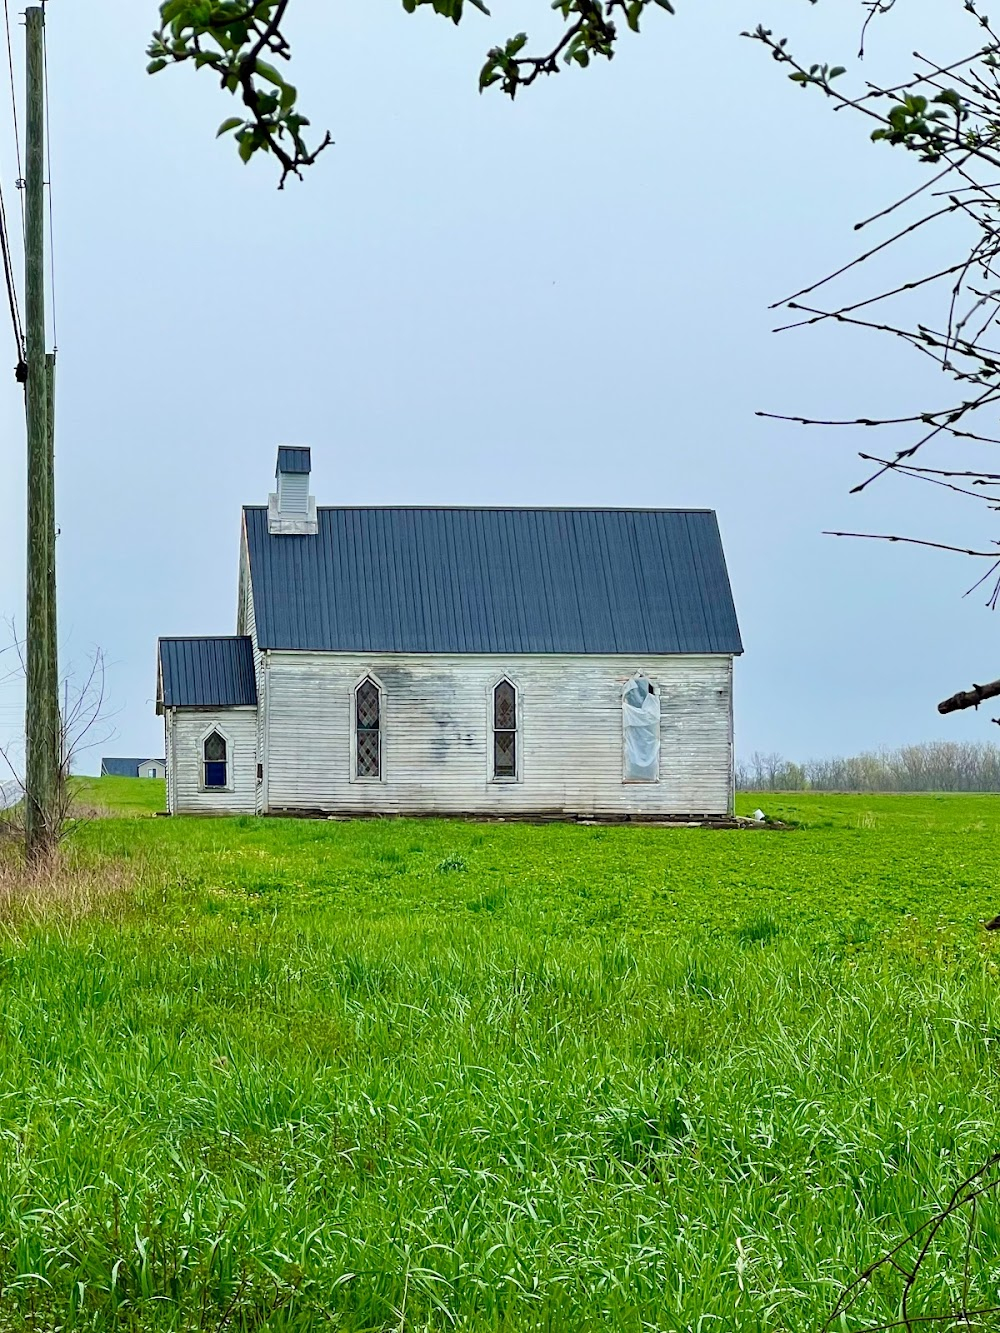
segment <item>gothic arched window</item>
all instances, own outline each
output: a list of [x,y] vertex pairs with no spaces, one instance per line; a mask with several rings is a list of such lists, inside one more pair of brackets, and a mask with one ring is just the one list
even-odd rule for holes
[[518,706],[516,689],[510,681],[504,679],[497,684],[493,692],[493,779],[516,779],[518,758]]
[[379,686],[369,678],[359,684],[355,691],[356,775],[360,778],[381,778],[381,692]]
[[203,772],[205,788],[226,788],[228,772],[228,749],[226,740],[218,731],[214,731],[203,741]]

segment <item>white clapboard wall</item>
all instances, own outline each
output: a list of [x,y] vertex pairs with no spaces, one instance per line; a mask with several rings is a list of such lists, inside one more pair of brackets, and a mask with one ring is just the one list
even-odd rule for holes
[[[677,656],[644,658],[600,656],[363,655],[265,652],[259,681],[261,753],[264,772],[260,808],[341,812],[614,815],[627,814],[726,814],[732,804],[732,659],[727,656]],[[639,669],[652,681],[661,701],[660,779],[654,783],[623,783],[621,687]],[[356,778],[354,760],[354,690],[370,674],[382,690],[382,771],[380,780]],[[518,702],[518,780],[492,781],[492,692],[501,676],[515,684]]]

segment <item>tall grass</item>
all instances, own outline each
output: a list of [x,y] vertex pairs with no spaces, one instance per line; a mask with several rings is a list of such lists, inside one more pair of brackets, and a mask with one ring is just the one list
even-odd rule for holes
[[50,861],[31,868],[25,865],[19,842],[12,838],[0,839],[0,931],[25,928],[43,921],[55,919],[65,927],[81,919],[126,913],[134,910],[134,892],[138,879],[137,867],[117,859],[85,857],[64,850]]
[[[995,827],[961,834],[910,826],[858,828],[850,811],[841,826],[788,833],[488,828],[442,823],[328,825],[277,821],[100,821],[86,830],[78,858],[118,856],[124,907],[18,917],[0,931],[0,1327],[107,1329],[581,1330],[817,1330],[842,1281],[922,1218],[997,1142],[996,1044],[1000,1034],[997,945],[974,925],[990,900]],[[984,1209],[979,1282],[988,1284],[1000,1223]]]

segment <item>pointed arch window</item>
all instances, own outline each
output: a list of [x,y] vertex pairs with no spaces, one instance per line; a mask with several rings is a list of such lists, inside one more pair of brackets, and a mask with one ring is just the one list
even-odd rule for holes
[[368,677],[358,685],[355,691],[355,750],[356,774],[358,778],[381,779],[381,739],[382,711],[381,690],[375,681]]
[[228,785],[228,747],[225,739],[218,731],[214,731],[203,741],[203,781],[205,789],[225,789]]
[[493,780],[515,780],[518,775],[518,703],[516,688],[509,680],[503,679],[494,687],[493,695]]

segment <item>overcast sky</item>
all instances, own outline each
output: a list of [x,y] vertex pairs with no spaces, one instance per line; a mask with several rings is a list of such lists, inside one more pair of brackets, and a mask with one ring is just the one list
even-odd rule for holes
[[[59,573],[64,665],[79,665],[100,645],[116,733],[104,753],[162,754],[164,737],[153,707],[156,635],[234,632],[240,504],[266,501],[278,442],[311,444],[318,503],[700,506],[718,510],[747,653],[737,665],[737,751],[776,750],[799,759],[938,737],[993,739],[986,714],[939,718],[935,702],[953,690],[1000,674],[996,617],[963,592],[981,571],[958,557],[821,536],[841,527],[983,542],[990,516],[909,481],[891,480],[856,498],[847,491],[864,474],[855,450],[875,442],[759,420],[755,408],[837,417],[914,410],[951,401],[923,359],[848,331],[773,335],[769,303],[850,258],[858,245],[851,225],[923,178],[911,159],[868,142],[869,128],[795,88],[741,29],[765,19],[812,57],[851,63],[861,10],[846,0],[687,0],[675,19],[656,11],[641,38],[624,37],[614,63],[559,75],[516,100],[475,90],[485,48],[524,25],[541,37],[554,22],[544,0],[497,1],[493,22],[472,12],[459,30],[426,10],[408,17],[397,0],[294,0],[294,80],[317,129],[331,127],[338,145],[281,194],[267,161],[244,167],[214,129],[234,108],[207,76],[180,69],[147,78],[143,49],[155,17],[154,0],[106,0],[98,8],[50,0],[48,16],[56,263]],[[5,462],[0,529],[0,610],[23,624],[23,410],[12,374],[0,383]],[[955,0],[924,14],[904,5],[872,33],[872,69],[907,74],[895,58],[922,43],[948,53],[976,42]],[[943,252],[946,238],[921,240],[882,273],[918,277]],[[15,217],[13,134],[2,119],[0,175]],[[19,692],[0,688],[0,733],[11,739],[19,727]]]

